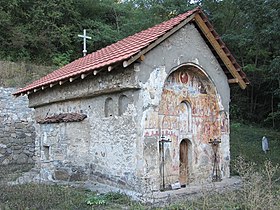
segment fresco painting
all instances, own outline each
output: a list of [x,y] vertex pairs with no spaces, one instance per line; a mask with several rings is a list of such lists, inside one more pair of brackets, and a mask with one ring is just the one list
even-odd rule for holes
[[[148,117],[145,124],[145,137],[149,137],[153,136],[159,139],[163,136],[172,141],[165,149],[166,158],[170,158],[170,160],[166,160],[169,164],[166,165],[166,173],[169,181],[173,182],[178,180],[179,170],[179,148],[180,142],[184,139],[189,139],[192,144],[192,164],[203,164],[211,166],[212,157],[211,148],[208,143],[210,139],[221,137],[221,133],[228,133],[228,118],[227,113],[220,111],[219,104],[219,98],[216,93],[214,86],[210,79],[200,70],[192,66],[184,66],[169,75],[165,82],[158,111],[152,112]],[[188,180],[192,180],[189,176]]]
[[[196,132],[191,134],[202,137],[198,139],[206,144],[210,138],[216,138],[220,136],[222,127],[225,132],[227,120],[225,112],[220,116],[219,112],[218,99],[213,84],[199,69],[192,67],[184,67],[172,73],[167,79],[165,83],[158,114],[164,116],[161,121],[158,122],[158,128],[167,129],[179,129],[178,133],[190,133],[192,129],[189,129],[196,127]],[[191,112],[191,121],[190,121],[187,110],[187,106],[183,102],[190,104]],[[220,121],[223,116],[224,120]],[[220,125],[222,122],[223,126]]]
[[221,128],[221,133],[228,133],[229,131],[229,120],[228,113],[227,113],[223,111],[222,111],[220,115],[221,115],[221,126],[220,124]]
[[158,128],[158,113],[154,112],[150,112],[147,116],[147,118],[145,120],[145,129],[154,129]]

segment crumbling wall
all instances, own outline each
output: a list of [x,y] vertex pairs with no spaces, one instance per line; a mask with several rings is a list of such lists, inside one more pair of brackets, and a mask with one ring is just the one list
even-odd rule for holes
[[35,141],[34,123],[32,119],[33,113],[33,109],[28,108],[28,101],[27,97],[13,98],[12,94],[16,90],[12,88],[4,88],[0,87],[0,164],[21,163],[32,163],[34,154],[34,139]]
[[[136,114],[135,102],[138,96],[133,73],[130,68],[119,73],[117,69],[109,74],[101,73],[89,76],[82,81],[78,81],[60,86],[55,86],[47,91],[39,91],[33,94],[29,95],[30,105],[35,107],[35,118],[37,122],[46,122],[36,125],[36,162],[40,172],[40,177],[42,181],[53,181],[57,182],[64,181],[95,181],[120,188],[140,191],[141,183],[141,152],[139,152],[139,147],[141,135],[137,130],[138,115]],[[74,115],[73,113],[87,116],[79,122],[67,121],[57,121],[53,122],[54,116]]]

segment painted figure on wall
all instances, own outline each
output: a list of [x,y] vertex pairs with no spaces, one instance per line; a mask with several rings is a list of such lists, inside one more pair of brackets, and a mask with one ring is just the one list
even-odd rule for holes
[[[191,181],[191,174],[196,172],[191,170],[197,162],[198,163],[208,164],[211,168],[211,151],[208,151],[208,147],[202,146],[208,144],[209,139],[220,137],[221,129],[226,129],[227,118],[223,121],[219,113],[218,98],[213,84],[209,78],[198,68],[193,66],[183,66],[169,75],[165,82],[159,107],[158,118],[158,126],[159,132],[167,138],[174,140],[170,144],[170,149],[172,149],[172,155],[167,158],[171,158],[172,166],[166,166],[166,181],[173,182],[180,180],[180,182],[185,183]],[[191,161],[186,158],[186,154],[193,156],[193,160],[197,159],[196,163]],[[185,141],[182,145],[179,145],[182,139],[188,139],[188,145]],[[147,121],[146,125],[151,125],[151,123]],[[182,150],[186,147],[188,151]],[[205,155],[200,153],[204,151]],[[203,156],[203,160],[198,160],[202,158]]]

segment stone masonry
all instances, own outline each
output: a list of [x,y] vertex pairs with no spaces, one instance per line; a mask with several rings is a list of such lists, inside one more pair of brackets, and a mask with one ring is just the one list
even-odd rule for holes
[[[187,25],[175,34],[161,43],[157,47],[145,54],[145,60],[125,68],[117,67],[112,72],[102,71],[96,75],[92,74],[83,79],[79,79],[29,94],[29,106],[35,109],[34,118],[39,122],[65,115],[83,114],[87,116],[84,120],[77,122],[61,122],[36,124],[36,136],[35,157],[36,167],[40,172],[40,181],[63,182],[82,182],[91,181],[143,194],[167,188],[178,182],[186,185],[204,182],[211,182],[212,178],[213,158],[213,150],[209,143],[210,139],[221,139],[220,149],[218,153],[219,161],[219,169],[217,175],[223,179],[229,177],[229,132],[228,128],[229,120],[228,115],[230,96],[230,91],[226,76],[215,57],[196,29],[193,25]],[[170,141],[164,145],[160,144],[161,137]]]
[[28,108],[28,101],[27,97],[16,98],[11,95],[16,90],[12,88],[4,88],[0,87],[0,150],[0,164],[20,163],[32,163],[34,154],[34,146],[35,132],[33,116],[33,109]]

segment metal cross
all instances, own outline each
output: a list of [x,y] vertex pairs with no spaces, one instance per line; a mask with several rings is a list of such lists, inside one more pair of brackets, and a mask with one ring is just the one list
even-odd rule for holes
[[87,36],[86,35],[86,29],[83,30],[83,35],[79,35],[77,36],[83,38],[83,56],[86,56],[87,51],[86,48],[86,39],[91,39],[91,37]]
[[165,177],[164,173],[165,167],[164,169],[165,165],[165,161],[164,148],[165,150],[164,144],[167,143],[171,142],[171,140],[169,139],[166,140],[164,136],[162,136],[160,141],[159,142],[161,147],[162,155],[161,153],[162,157],[161,156],[162,160],[162,190],[165,190]]
[[221,141],[220,139],[210,139],[209,143],[213,145],[212,146],[214,153],[214,163],[212,175],[212,181],[215,182],[220,182],[222,180],[221,177],[221,171],[219,167],[219,160],[217,152],[218,154],[219,143],[220,145]]

